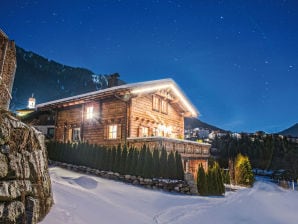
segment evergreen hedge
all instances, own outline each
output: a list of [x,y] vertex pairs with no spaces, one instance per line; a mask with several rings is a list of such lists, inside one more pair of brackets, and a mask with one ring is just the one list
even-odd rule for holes
[[141,176],[145,178],[163,178],[184,180],[184,172],[181,157],[178,152],[171,152],[168,154],[164,148],[161,150],[155,148],[152,152],[145,144],[140,150],[132,147],[128,148],[126,145],[109,148],[101,146],[84,143],[79,143],[75,144],[54,142],[48,142],[47,145],[48,156],[50,160],[85,166],[101,170],[109,171],[132,175]]

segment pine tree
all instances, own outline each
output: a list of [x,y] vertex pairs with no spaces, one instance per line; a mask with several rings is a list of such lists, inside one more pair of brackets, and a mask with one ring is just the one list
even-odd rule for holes
[[115,170],[116,156],[117,150],[115,146],[113,146],[111,154],[111,169],[113,172],[117,172]]
[[177,167],[173,151],[172,150],[168,156],[167,166],[167,170],[168,178],[173,179],[175,179],[177,175]]
[[109,171],[113,170],[112,169],[112,150],[110,147],[107,151],[107,164],[106,169]]
[[238,154],[235,161],[235,167],[234,165],[235,173],[235,180],[236,184],[253,187],[254,177],[250,163],[248,158],[249,157]]
[[208,195],[208,187],[207,178],[203,167],[202,164],[200,164],[198,169],[197,180],[197,185],[198,191],[200,195],[204,196]]
[[139,150],[138,150],[134,148],[132,148],[133,152],[133,155],[132,164],[130,168],[130,174],[133,175],[137,175],[137,169],[139,157]]
[[125,169],[125,173],[127,174],[131,174],[131,168],[133,161],[133,155],[134,151],[133,148],[130,148],[127,156]]
[[99,169],[103,170],[106,170],[106,164],[107,166],[106,162],[107,154],[107,149],[106,148],[102,148],[101,158],[101,162],[100,165],[101,163],[101,168]]
[[144,165],[143,170],[143,174],[142,176],[146,178],[152,178],[153,174],[152,175],[153,165],[153,161],[152,154],[149,148],[147,148],[146,151]]
[[154,149],[153,154],[153,176],[157,178],[160,177],[160,164],[159,155],[159,151],[158,149]]
[[117,147],[116,155],[115,159],[114,168],[114,172],[120,172],[120,167],[121,155],[122,149],[121,151],[121,147],[120,143]]
[[184,180],[184,171],[182,161],[181,156],[178,152],[177,150],[175,153],[176,164],[177,168],[177,179],[182,180]]
[[122,150],[120,164],[120,168],[119,173],[124,174],[125,174],[126,165],[127,153],[127,149],[126,145],[124,145]]
[[143,146],[140,152],[138,159],[137,167],[136,171],[136,175],[141,176],[142,176],[143,172],[144,162],[145,162],[146,150],[146,145],[143,145]]
[[167,153],[164,147],[161,152],[160,159],[160,176],[164,178],[168,178],[167,169]]
[[223,179],[219,165],[216,161],[213,168],[216,180],[216,193],[217,195],[221,195],[225,193],[225,189],[223,181]]

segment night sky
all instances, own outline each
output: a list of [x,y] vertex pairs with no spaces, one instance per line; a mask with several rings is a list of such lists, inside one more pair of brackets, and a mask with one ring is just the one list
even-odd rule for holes
[[122,79],[128,83],[166,78],[172,78],[177,82],[201,113],[200,120],[227,130],[251,132],[262,130],[270,133],[280,131],[298,122],[298,1],[265,0],[261,1],[212,1],[144,0],[116,1],[112,0],[100,1],[91,0],[78,1],[64,0],[38,1],[2,0],[0,6],[0,28],[20,46],[26,50],[32,51],[52,60],[71,66],[87,68],[98,74],[120,73]]

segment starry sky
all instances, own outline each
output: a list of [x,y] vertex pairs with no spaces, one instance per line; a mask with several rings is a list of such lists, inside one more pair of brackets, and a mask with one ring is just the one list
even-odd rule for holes
[[271,133],[280,131],[298,122],[298,1],[274,0],[237,0],[233,1],[191,0],[75,0],[34,0],[30,1],[20,0],[2,0],[0,10],[0,28],[21,47],[50,59],[70,66],[87,68],[98,74],[120,73],[121,79],[129,83],[166,78],[174,79],[201,113],[200,120],[227,130],[250,132],[261,130]]

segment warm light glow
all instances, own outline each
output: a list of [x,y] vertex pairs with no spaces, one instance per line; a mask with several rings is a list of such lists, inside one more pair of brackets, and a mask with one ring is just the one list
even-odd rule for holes
[[28,101],[28,108],[30,109],[34,109],[35,107],[35,98],[31,97],[30,97]]
[[89,106],[88,108],[87,106],[87,110],[86,117],[88,119],[92,119],[93,117],[93,106]]
[[161,84],[157,85],[154,85],[150,87],[139,88],[132,90],[132,94],[144,93],[149,92],[156,91],[162,89],[171,88],[176,96],[179,98],[182,103],[192,115],[196,117],[197,115],[196,111],[193,108],[188,102],[187,100],[173,84]]
[[109,125],[108,128],[109,133],[108,134],[108,138],[111,139],[116,139],[117,137],[117,125]]

